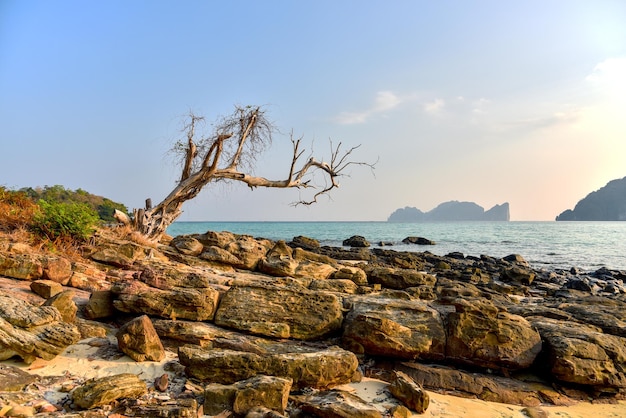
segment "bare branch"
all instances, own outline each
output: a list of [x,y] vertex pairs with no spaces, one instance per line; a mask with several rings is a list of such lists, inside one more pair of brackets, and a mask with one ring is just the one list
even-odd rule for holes
[[[249,174],[244,170],[251,169],[256,158],[271,141],[275,127],[266,119],[264,111],[259,107],[235,107],[235,112],[216,124],[213,135],[197,139],[197,124],[205,119],[190,112],[188,116],[189,120],[185,126],[186,144],[181,141],[175,143],[172,152],[183,156],[180,180],[176,186],[161,203],[152,208],[137,210],[134,222],[135,228],[152,240],[159,240],[169,225],[182,213],[182,205],[197,196],[204,187],[212,181],[225,180],[242,182],[251,188],[262,187],[281,188],[318,189],[309,200],[301,199],[293,205],[310,205],[316,202],[320,196],[329,194],[332,190],[339,187],[338,177],[345,175],[343,170],[352,165],[365,165],[373,169],[375,164],[351,161],[351,155],[359,146],[343,151],[341,141],[336,147],[330,142],[331,151],[330,162],[319,161],[311,155],[300,167],[301,158],[306,151],[300,147],[302,138],[294,139],[293,131],[289,137],[292,144],[292,154],[287,178],[282,180],[273,180]],[[316,173],[321,173],[325,181],[322,187],[313,183]]]

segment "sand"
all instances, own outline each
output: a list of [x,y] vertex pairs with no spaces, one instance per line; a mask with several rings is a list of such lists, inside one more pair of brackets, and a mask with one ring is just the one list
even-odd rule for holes
[[[166,358],[160,362],[146,362],[138,363],[126,356],[114,359],[100,358],[101,348],[93,345],[93,340],[84,340],[74,345],[70,346],[54,359],[49,361],[38,359],[30,365],[12,361],[2,362],[18,367],[27,372],[44,376],[56,376],[69,375],[80,378],[98,378],[123,373],[133,373],[142,378],[151,386],[155,378],[165,373],[164,367],[167,362],[178,359],[176,353],[168,352]],[[415,414],[414,417],[425,417],[510,418],[528,418],[525,407],[463,398],[430,392],[430,406],[424,414]],[[615,418],[626,417],[626,401],[621,401],[615,404],[595,404],[580,402],[570,406],[542,406],[533,408],[536,417],[542,416],[539,411],[544,411],[546,417],[565,418]],[[366,378],[361,382],[342,386],[341,389],[350,391],[375,406],[382,412],[398,402],[385,391],[386,383],[379,380]],[[53,388],[45,391],[45,398],[52,403],[66,395]],[[111,342],[116,342],[112,337]]]

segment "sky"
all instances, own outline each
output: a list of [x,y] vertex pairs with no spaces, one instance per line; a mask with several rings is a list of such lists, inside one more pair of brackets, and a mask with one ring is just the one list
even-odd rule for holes
[[253,174],[275,179],[287,177],[291,155],[290,132],[317,158],[328,160],[330,143],[357,148],[353,160],[376,163],[375,169],[353,165],[329,198],[307,207],[290,205],[301,197],[299,190],[251,189],[239,184],[210,183],[197,198],[186,203],[180,221],[384,221],[394,210],[408,206],[427,211],[450,200],[472,201],[486,208],[509,201],[512,221],[549,221],[607,182],[626,176],[626,2],[619,0],[538,0],[516,1],[484,0],[396,0],[138,1],[0,0],[0,186],[14,189],[58,184],[73,190],[80,188],[125,204],[129,209],[143,207],[146,197],[158,202],[173,189],[180,172],[168,151],[181,134],[182,117],[191,110],[211,122],[231,113],[235,106],[260,105],[279,130],[271,146],[258,160]]

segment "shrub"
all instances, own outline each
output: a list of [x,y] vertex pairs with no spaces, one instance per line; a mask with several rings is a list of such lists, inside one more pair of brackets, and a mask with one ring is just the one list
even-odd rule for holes
[[42,210],[34,216],[33,225],[36,231],[52,240],[59,238],[64,239],[70,239],[82,241],[86,240],[92,235],[99,220],[97,213],[86,204],[82,203],[70,202],[48,201],[42,199],[37,203]]
[[39,207],[29,197],[26,193],[8,190],[0,185],[0,230],[7,232],[20,228],[27,227],[31,223],[35,213],[39,211]]

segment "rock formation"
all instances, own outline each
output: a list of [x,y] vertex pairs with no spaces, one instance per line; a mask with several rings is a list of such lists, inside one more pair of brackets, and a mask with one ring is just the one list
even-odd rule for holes
[[480,206],[472,202],[449,201],[442,203],[435,208],[428,212],[423,212],[416,208],[412,207],[407,207],[398,209],[391,214],[388,219],[389,222],[417,222],[440,221],[510,221],[510,212],[508,203],[504,203],[500,205],[496,205],[492,208],[486,211]]
[[556,221],[626,221],[626,177],[611,181],[598,190],[590,193],[584,198],[577,203],[573,210],[569,209],[564,211],[556,217]]
[[[173,239],[152,248],[103,234],[97,238],[91,261],[72,263],[72,273],[60,294],[43,275],[45,262],[40,257],[0,250],[3,278],[27,283],[41,295],[18,293],[6,286],[0,292],[0,354],[33,362],[36,358],[51,359],[80,339],[99,335],[98,344],[139,361],[160,361],[168,353],[177,359],[170,363],[171,375],[147,382],[131,374],[83,382],[69,392],[57,415],[83,408],[108,414],[115,404],[115,412],[128,416],[197,416],[199,407],[216,415],[228,410],[239,416],[383,416],[384,412],[337,387],[360,379],[364,375],[386,380],[396,403],[419,413],[429,406],[425,389],[447,391],[488,400],[534,406],[544,402],[561,403],[585,397],[618,399],[626,394],[626,272],[603,269],[594,272],[533,270],[519,254],[505,257],[466,257],[462,254],[403,253],[379,248],[342,249],[322,247],[304,236],[287,243],[225,233],[208,232]],[[517,374],[538,374],[545,385],[516,379]],[[116,345],[101,337],[113,326],[117,341]],[[75,307],[75,291],[91,295]],[[41,302],[25,302],[27,297]]]

